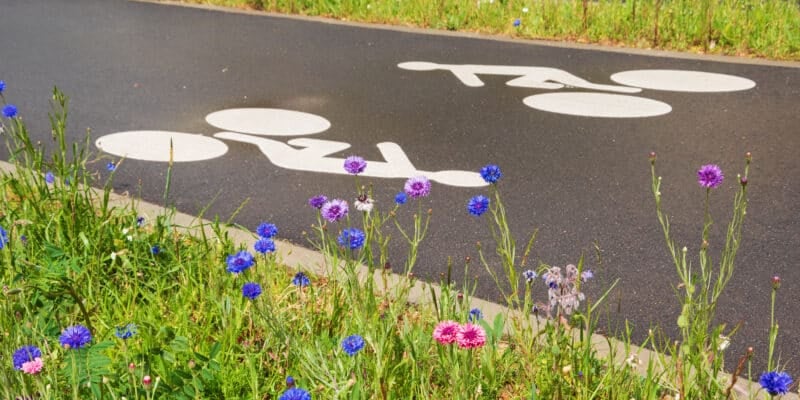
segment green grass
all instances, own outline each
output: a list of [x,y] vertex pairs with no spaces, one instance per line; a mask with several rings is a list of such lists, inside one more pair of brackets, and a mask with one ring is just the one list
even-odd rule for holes
[[[800,4],[794,1],[780,0],[539,0],[326,0],[182,0],[188,2],[344,19],[348,20],[505,35],[522,38],[581,42],[644,48],[651,48],[791,60],[800,60]],[[513,26],[518,18],[520,26]]]
[[[0,249],[0,397],[33,396],[38,399],[276,399],[287,390],[287,376],[317,399],[655,399],[677,394],[682,398],[723,399],[732,388],[724,371],[724,351],[717,349],[725,326],[713,325],[715,300],[727,281],[715,281],[705,246],[699,256],[703,273],[694,277],[684,251],[677,251],[661,208],[661,198],[653,155],[653,189],[665,235],[684,285],[681,294],[681,341],[662,341],[652,334],[644,345],[675,357],[657,357],[639,368],[620,360],[630,357],[630,336],[622,332],[623,345],[601,354],[593,342],[594,327],[605,297],[583,299],[581,273],[588,269],[584,257],[576,254],[576,265],[561,269],[542,263],[527,265],[535,234],[520,248],[511,234],[498,183],[489,187],[489,209],[478,221],[488,224],[496,242],[480,247],[478,260],[450,267],[436,289],[414,279],[417,246],[424,240],[432,215],[423,196],[408,203],[362,213],[352,209],[348,217],[336,222],[326,221],[315,209],[308,209],[313,225],[308,241],[324,258],[320,265],[286,266],[275,253],[254,256],[254,265],[234,275],[227,260],[251,246],[231,239],[232,227],[216,219],[191,226],[178,226],[169,209],[140,221],[135,200],[121,207],[109,193],[114,172],[102,168],[108,160],[91,154],[89,140],[69,146],[65,141],[67,98],[54,91],[53,140],[45,157],[42,145],[31,142],[21,117],[1,119],[15,171],[0,175],[0,224],[6,234]],[[496,315],[471,321],[485,333],[485,341],[471,348],[437,342],[433,332],[442,321],[470,322],[472,281],[454,282],[450,277],[452,268],[465,268],[465,277],[474,266],[491,271],[510,308]],[[719,267],[731,274],[746,206],[746,184],[739,184],[729,236]],[[41,348],[43,369],[34,375],[15,369],[12,355],[24,345]],[[65,328],[78,325],[88,328],[93,339],[80,349],[63,347],[60,338]],[[390,235],[406,244],[404,263],[393,266],[400,276],[385,267]],[[348,227],[364,232],[364,244],[342,245],[341,231]],[[350,356],[341,341],[351,335],[359,335],[366,344]],[[252,301],[242,295],[244,282],[258,282],[263,292]],[[335,193],[344,199],[369,194],[356,176],[352,192]],[[530,268],[554,283],[548,287],[540,278],[525,282],[523,271]],[[310,286],[293,285],[298,269],[310,275]],[[136,334],[121,338],[117,329],[135,323]],[[769,332],[772,350],[778,330],[774,320]],[[530,318],[533,305],[546,319]],[[768,366],[779,370],[770,350]],[[325,274],[312,274],[319,267]]]

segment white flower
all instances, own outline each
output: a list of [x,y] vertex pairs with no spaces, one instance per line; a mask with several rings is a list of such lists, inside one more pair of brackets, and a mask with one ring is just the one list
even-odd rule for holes
[[637,354],[631,354],[625,361],[628,366],[632,368],[636,368],[637,366],[641,364],[641,362],[639,359]]
[[369,213],[373,208],[374,204],[374,200],[370,198],[362,196],[361,196],[354,202],[355,208],[359,211],[365,212]]
[[529,11],[528,7],[524,7],[523,9],[522,7],[522,12],[524,13],[528,13]]
[[720,334],[719,338],[718,349],[719,351],[723,351],[727,349],[729,347],[730,343],[730,338],[726,336]]
[[111,260],[114,261],[115,261],[117,256],[116,252],[112,252],[110,255]]

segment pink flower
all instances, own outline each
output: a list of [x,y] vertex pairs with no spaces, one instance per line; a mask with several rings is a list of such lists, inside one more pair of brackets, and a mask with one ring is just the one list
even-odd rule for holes
[[434,339],[438,341],[439,343],[444,345],[453,343],[457,340],[456,336],[460,328],[459,324],[455,321],[447,320],[439,323],[434,330],[433,335]]
[[459,327],[456,336],[456,340],[459,347],[466,349],[481,347],[486,343],[486,334],[484,330],[481,326],[468,323]]
[[43,362],[40,357],[36,357],[33,361],[29,361],[22,364],[21,370],[25,373],[33,375],[38,374],[42,370],[43,366]]

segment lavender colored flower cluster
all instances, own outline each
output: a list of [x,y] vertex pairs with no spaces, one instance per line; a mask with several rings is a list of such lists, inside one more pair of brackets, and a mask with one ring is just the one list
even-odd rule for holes
[[557,311],[566,315],[571,315],[579,306],[581,301],[585,301],[585,296],[579,289],[577,284],[579,279],[587,280],[594,276],[589,269],[580,274],[577,267],[571,263],[565,267],[563,273],[561,267],[551,267],[541,276],[548,287],[548,303],[542,307],[550,317],[553,311]]

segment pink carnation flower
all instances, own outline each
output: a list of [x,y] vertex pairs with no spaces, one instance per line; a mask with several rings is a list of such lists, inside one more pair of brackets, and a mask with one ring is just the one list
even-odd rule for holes
[[38,373],[42,370],[43,366],[43,362],[40,357],[36,357],[33,361],[29,361],[22,364],[21,370],[25,373],[29,374],[34,375]]
[[456,336],[460,328],[459,324],[455,321],[447,320],[439,323],[434,330],[433,335],[434,339],[438,341],[439,343],[444,345],[453,343],[457,340]]
[[466,349],[481,347],[486,343],[486,334],[484,330],[481,326],[468,323],[459,327],[456,336],[456,340],[459,347]]

